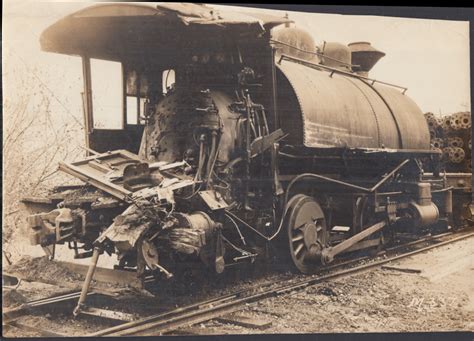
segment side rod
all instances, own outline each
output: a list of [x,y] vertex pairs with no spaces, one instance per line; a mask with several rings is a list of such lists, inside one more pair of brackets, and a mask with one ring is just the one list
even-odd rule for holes
[[321,259],[323,264],[331,263],[335,256],[341,253],[368,236],[380,230],[387,225],[385,221],[382,221],[375,224],[350,238],[347,239],[333,247],[329,247],[322,250],[322,255]]

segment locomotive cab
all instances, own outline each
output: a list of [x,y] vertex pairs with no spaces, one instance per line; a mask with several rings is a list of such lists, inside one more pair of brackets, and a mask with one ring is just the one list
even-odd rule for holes
[[[79,56],[83,59],[85,121],[86,125],[86,143],[90,149],[100,152],[123,149],[138,153],[146,117],[145,107],[150,110],[162,100],[174,82],[176,87],[199,88],[204,91],[211,88],[223,90],[233,97],[238,73],[245,66],[251,66],[260,76],[271,69],[271,51],[264,36],[274,26],[290,21],[284,18],[226,14],[204,6],[189,4],[161,5],[133,5],[118,4],[93,6],[77,12],[61,20],[46,30],[41,37],[42,50]],[[111,81],[104,83],[103,78]]]

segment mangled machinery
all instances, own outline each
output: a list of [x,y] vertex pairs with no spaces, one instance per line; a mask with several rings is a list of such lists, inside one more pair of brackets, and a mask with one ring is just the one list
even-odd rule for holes
[[[186,4],[104,4],[83,9],[60,20],[43,33],[41,41],[43,50],[82,57],[85,88],[83,94],[87,157],[79,162],[60,164],[60,169],[82,180],[85,185],[56,188],[48,198],[32,198],[24,200],[31,213],[28,222],[32,243],[40,245],[53,257],[55,244],[68,244],[78,258],[93,257],[84,288],[86,292],[99,255],[105,252],[118,255],[117,269],[135,270],[139,277],[169,278],[182,269],[203,267],[219,273],[229,266],[262,258],[272,259],[305,273],[312,273],[341,253],[379,246],[388,242],[397,230],[452,227],[453,207],[452,188],[446,180],[439,151],[430,150],[430,132],[422,112],[406,94],[406,88],[370,79],[369,71],[384,54],[363,41],[346,45],[330,42],[318,47],[309,34],[290,25],[290,19],[269,16],[219,12],[207,6]],[[120,65],[121,94],[118,98],[108,97],[108,114],[119,121],[118,127],[108,130],[95,124],[96,116],[104,111],[94,87],[98,81],[106,84],[113,81],[91,71],[98,59]]]

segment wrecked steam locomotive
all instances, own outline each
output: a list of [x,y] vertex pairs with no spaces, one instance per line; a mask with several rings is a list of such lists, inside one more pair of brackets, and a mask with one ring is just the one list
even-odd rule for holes
[[[30,198],[23,201],[31,213],[28,223],[32,243],[40,245],[53,257],[55,244],[68,244],[77,257],[93,257],[84,288],[85,292],[99,255],[104,252],[118,255],[118,269],[134,269],[138,276],[171,277],[175,271],[201,263],[219,274],[228,266],[261,258],[285,260],[280,262],[304,273],[313,272],[342,253],[383,246],[398,231],[433,227],[446,228],[453,225],[453,187],[447,182],[438,150],[430,150],[430,134],[423,113],[405,93],[408,89],[369,78],[368,72],[384,54],[363,41],[346,45],[330,42],[318,47],[309,34],[292,26],[290,19],[258,14],[224,13],[203,5],[181,4],[105,4],[90,7],[69,15],[48,28],[41,37],[42,50],[82,57],[84,84],[83,100],[87,157],[79,162],[60,164],[60,169],[82,180],[86,185],[57,187],[48,198]],[[98,59],[119,66],[120,96],[108,96],[106,105],[93,87],[114,81],[103,77]],[[120,123],[112,129],[106,129],[95,123],[105,111]]]

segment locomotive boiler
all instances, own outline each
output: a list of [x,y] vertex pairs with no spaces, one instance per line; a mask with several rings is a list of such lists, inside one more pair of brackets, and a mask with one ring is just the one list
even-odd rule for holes
[[[30,213],[27,219],[32,243],[39,245],[53,258],[56,244],[68,244],[78,258],[93,257],[77,313],[83,302],[99,256],[105,252],[118,255],[117,269],[132,269],[140,277],[170,278],[184,269],[202,267],[218,273],[233,265],[264,259],[306,273],[311,273],[334,260],[339,254],[384,246],[400,231],[421,231],[428,228],[446,229],[452,226],[452,190],[445,180],[439,151],[430,150],[430,134],[423,113],[408,96],[406,88],[369,78],[370,69],[385,55],[364,41],[347,45],[329,42],[318,47],[309,34],[291,25],[291,20],[267,15],[228,13],[203,5],[181,4],[106,4],[89,7],[70,15],[48,28],[40,38],[44,51],[80,56],[83,62],[85,139],[88,156],[81,161],[59,164],[61,170],[84,181],[84,185],[55,188],[48,198],[23,200]],[[106,60],[119,71],[118,96],[107,96],[107,105],[102,105],[96,84],[112,82],[103,76],[104,68],[98,68]],[[120,123],[112,129],[95,124],[105,112]]]

